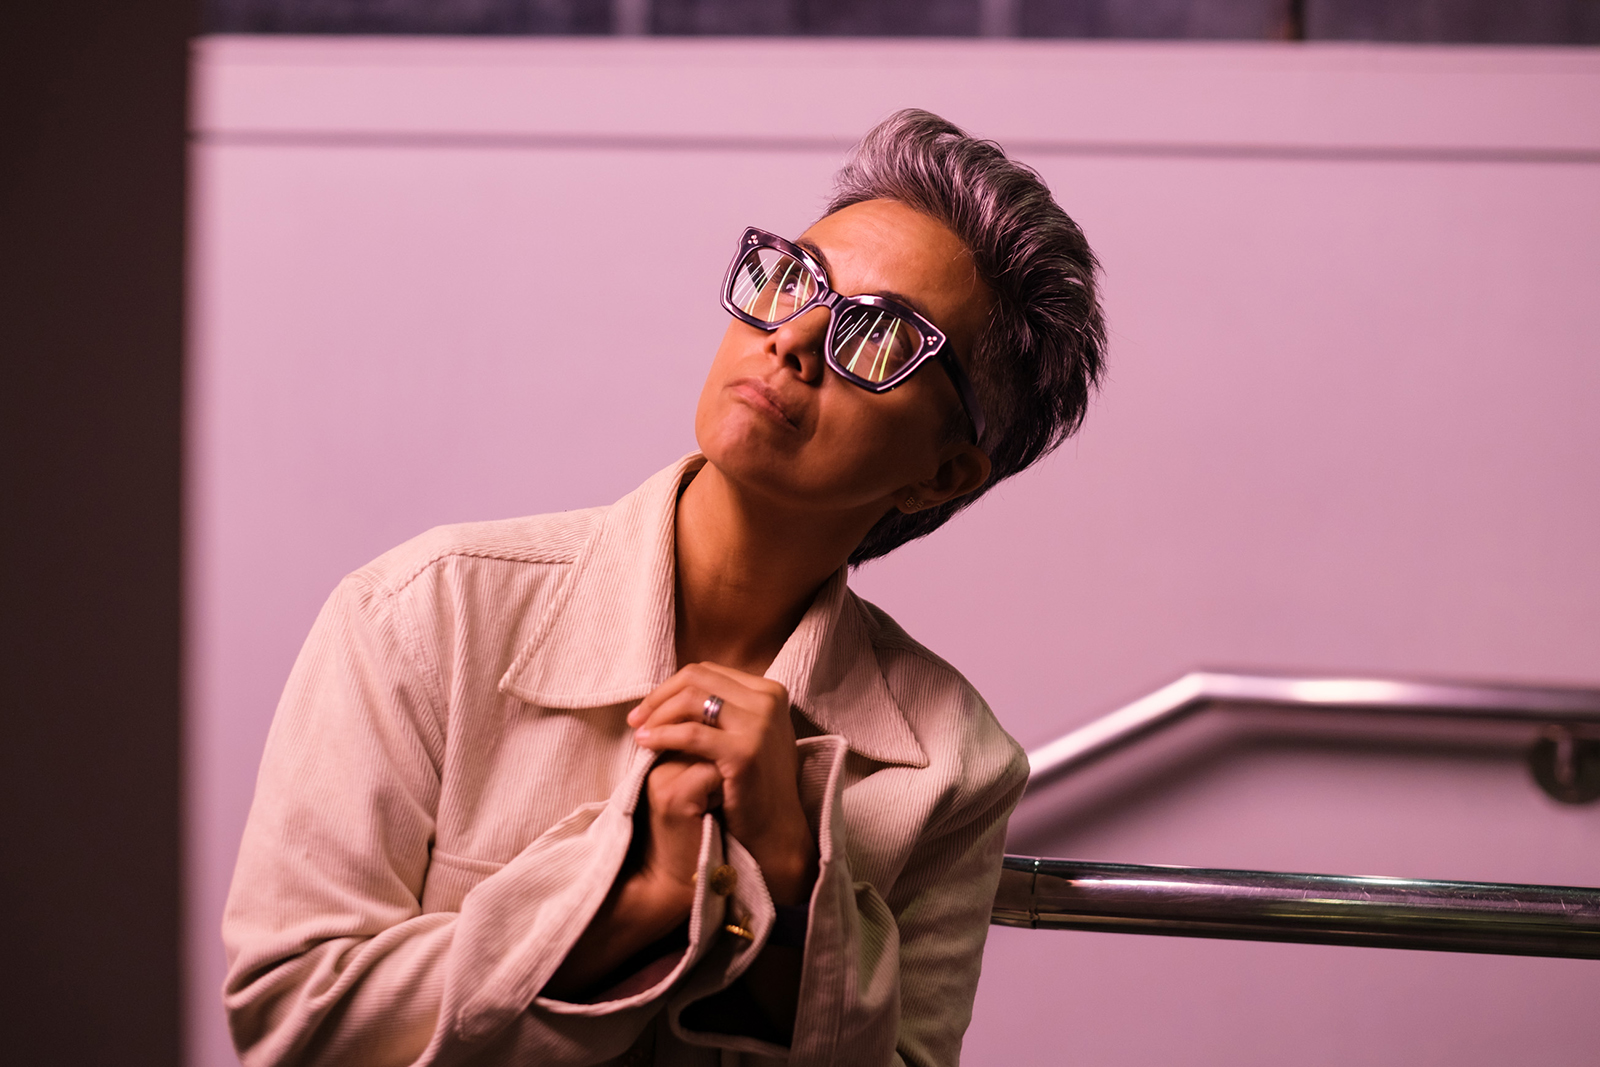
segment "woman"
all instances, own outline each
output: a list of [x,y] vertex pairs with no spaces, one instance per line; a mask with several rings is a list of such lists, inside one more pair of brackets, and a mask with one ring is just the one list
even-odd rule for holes
[[245,1063],[844,1063],[956,1063],[972,1003],[1008,816],[1025,783],[1026,761],[969,684],[846,587],[846,568],[932,531],[991,485],[1034,462],[1075,430],[1099,370],[1103,333],[1090,248],[1032,172],[927,112],[903,111],[871,131],[840,174],[830,211],[795,243],[753,228],[740,237],[722,292],[731,319],[694,417],[699,450],[609,508],[433,530],[346,578],[325,607],[294,669],[272,728],[223,926],[230,964],[224,997]]

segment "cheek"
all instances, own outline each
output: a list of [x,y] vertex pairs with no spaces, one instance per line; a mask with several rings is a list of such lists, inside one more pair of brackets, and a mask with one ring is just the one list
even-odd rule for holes
[[737,350],[736,323],[730,323],[713,357],[697,403],[694,422],[695,433],[703,448],[707,436],[713,429],[721,414],[719,405],[725,402],[720,385],[728,378],[728,367],[734,359]]
[[838,468],[861,487],[885,492],[911,481],[931,476],[938,469],[940,436],[929,397],[921,396],[911,383],[885,394],[872,394],[840,381],[823,425],[828,429],[819,442],[836,459]]

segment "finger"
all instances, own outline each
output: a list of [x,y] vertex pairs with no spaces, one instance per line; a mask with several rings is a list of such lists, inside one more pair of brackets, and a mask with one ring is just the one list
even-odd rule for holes
[[734,683],[753,696],[777,697],[787,702],[787,690],[782,684],[766,677],[751,674],[710,661],[694,664],[713,678],[722,678]]
[[683,756],[676,753],[666,753],[661,756],[649,772],[647,781],[652,797],[657,792],[664,789],[694,763],[701,762],[691,757]]
[[[713,694],[699,687],[690,687],[681,690],[670,698],[660,704],[637,727],[642,730],[650,730],[669,724],[690,722],[705,723],[707,706]],[[738,697],[718,697],[722,702],[719,710],[718,727],[724,729],[736,728],[751,714]]]
[[642,729],[635,732],[635,741],[643,747],[660,752],[679,752],[715,763],[729,754],[732,740],[726,732],[697,722],[676,722]]
[[678,684],[681,673],[680,671],[641,699],[627,715],[627,722],[630,727],[637,727],[664,701],[674,695],[681,686]]
[[722,776],[714,764],[697,760],[683,765],[676,776],[651,789],[652,811],[681,818],[698,817],[719,805],[723,783]]
[[630,726],[638,726],[663,703],[671,699],[703,677],[702,672],[698,671],[699,664],[692,664],[679,670],[642,699],[629,713],[627,719]]
[[670,684],[663,684],[647,705],[643,701],[630,717],[630,723],[636,727],[652,727],[670,722],[703,721],[710,698],[715,696],[722,702],[720,728],[737,730],[740,725],[752,724],[759,731],[772,715],[788,708],[787,690],[780,684],[712,663],[699,663],[683,668]]
[[700,701],[711,695],[746,703],[758,698],[786,692],[780,684],[741,671],[708,662],[687,665],[641,700],[629,713],[627,719],[629,725],[636,727],[642,724],[663,705],[688,689],[699,689],[702,693]]
[[659,756],[655,765],[648,774],[646,792],[652,804],[659,802],[670,802],[681,793],[693,794],[702,793],[708,788],[702,779],[708,777],[720,783],[720,774],[715,765],[697,757],[674,751],[667,751]]
[[764,730],[773,718],[787,719],[790,707],[787,690],[781,683],[713,663],[696,664],[699,669],[694,680],[710,694],[715,693],[737,709],[736,717],[747,723],[753,723],[758,730]]

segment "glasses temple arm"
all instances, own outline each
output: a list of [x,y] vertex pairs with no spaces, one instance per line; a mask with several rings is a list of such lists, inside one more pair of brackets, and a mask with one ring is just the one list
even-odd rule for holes
[[974,428],[974,443],[981,445],[986,426],[985,420],[972,383],[955,354],[947,348],[937,353],[937,357],[944,366],[957,391],[962,404]]

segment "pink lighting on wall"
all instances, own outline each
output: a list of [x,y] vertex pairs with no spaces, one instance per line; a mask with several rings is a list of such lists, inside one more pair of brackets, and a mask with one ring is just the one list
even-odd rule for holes
[[[689,422],[705,365],[726,320],[715,295],[729,245],[746,224],[796,234],[821,210],[831,174],[852,139],[897,106],[924,106],[1003,143],[1041,170],[1105,261],[1111,374],[1081,436],[936,536],[859,572],[855,585],[972,678],[1019,740],[1036,745],[1201,665],[1600,685],[1600,195],[1600,51],[856,41],[518,41],[214,38],[198,46],[190,415],[189,824],[191,1063],[233,1063],[217,1000],[222,968],[216,925],[273,703],[318,606],[341,575],[431,525],[609,503],[693,445]],[[1600,970],[1586,962],[994,930],[968,1048],[969,1062],[1191,1064],[1588,1063]],[[1600,885],[1600,808],[1557,808],[1516,767],[1281,751],[1195,771],[1068,836],[1086,858]],[[637,244],[669,244],[683,267],[637,306],[611,307],[584,283]],[[746,92],[792,73],[808,92]]]

